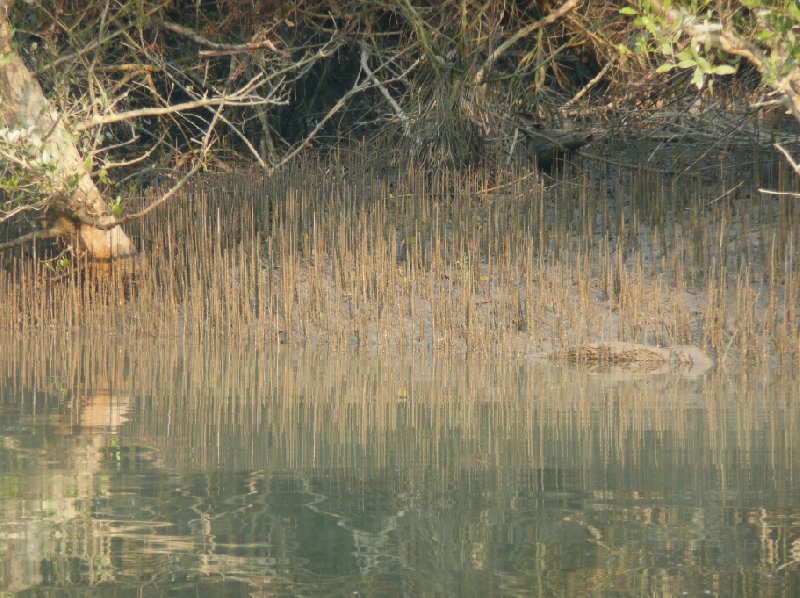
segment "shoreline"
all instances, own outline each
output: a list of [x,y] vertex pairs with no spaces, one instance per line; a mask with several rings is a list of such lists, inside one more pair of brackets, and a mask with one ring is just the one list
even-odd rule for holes
[[[5,259],[0,275],[0,335],[34,334],[41,330],[83,331],[91,334],[265,341],[331,350],[408,351],[540,356],[598,343],[630,342],[657,348],[692,345],[721,363],[800,364],[800,265],[796,249],[800,231],[800,202],[757,195],[757,177],[731,191],[724,182],[689,176],[676,180],[636,168],[615,170],[587,161],[561,169],[551,177],[532,172],[488,168],[464,172],[420,170],[410,166],[391,175],[361,163],[358,156],[334,156],[327,164],[301,161],[268,179],[254,176],[216,175],[200,181],[157,216],[140,223],[134,232],[144,249],[133,284],[127,275],[92,281],[86,276],[63,276],[59,283],[30,260]],[[780,173],[775,184],[791,184],[791,177]]]

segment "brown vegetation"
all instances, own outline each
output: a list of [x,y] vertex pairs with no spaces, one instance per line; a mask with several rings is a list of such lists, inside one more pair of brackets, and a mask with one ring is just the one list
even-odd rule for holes
[[[292,7],[231,1],[223,20],[212,5],[186,10],[146,3],[138,14],[124,3],[65,5],[54,15],[40,2],[27,10],[31,28],[16,33],[18,51],[0,70],[0,86],[38,90],[37,101],[11,95],[2,118],[16,126],[50,113],[32,71],[63,118],[37,124],[45,139],[67,143],[71,132],[96,169],[88,173],[76,147],[67,147],[64,176],[79,174],[76,194],[44,194],[31,204],[5,203],[0,218],[1,249],[57,232],[68,246],[61,255],[41,243],[1,255],[3,309],[0,324],[11,333],[82,328],[104,334],[158,334],[307,343],[327,346],[547,355],[612,340],[667,347],[694,343],[725,359],[794,363],[798,360],[797,183],[771,146],[792,147],[797,130],[770,128],[753,101],[758,75],[746,69],[710,94],[690,87],[687,75],[656,75],[647,53],[617,52],[637,29],[610,4],[567,2],[537,5],[376,1],[367,3],[309,2]],[[103,240],[118,232],[128,256],[134,248],[120,224],[143,246],[146,255],[109,269],[123,275],[100,281],[85,256],[105,257],[116,252],[92,249],[90,231]],[[107,203],[99,189],[132,197],[125,212]],[[207,176],[183,190],[193,175],[216,164],[235,175]],[[107,172],[121,165],[115,190]],[[96,17],[101,31],[78,26]],[[577,167],[562,160],[578,149]],[[549,175],[530,169],[535,164],[554,169]],[[181,205],[164,207],[173,196]]]
[[[360,2],[257,3],[228,0],[192,6],[118,2],[0,2],[0,52],[11,57],[0,65],[0,93],[7,96],[0,123],[63,148],[57,171],[46,175],[8,151],[0,164],[0,179],[16,180],[21,169],[28,193],[19,194],[16,182],[0,189],[0,224],[10,219],[20,226],[0,241],[0,248],[56,234],[68,245],[96,257],[130,254],[134,249],[119,226],[151,212],[147,209],[122,216],[121,204],[110,205],[113,196],[127,196],[128,184],[145,185],[156,175],[171,177],[173,168],[191,165],[191,171],[246,160],[269,174],[309,147],[329,147],[357,139],[380,140],[398,158],[413,156],[420,165],[457,167],[495,162],[501,154],[509,160],[520,143],[547,164],[552,160],[552,139],[562,139],[570,149],[588,138],[586,125],[574,124],[575,117],[607,119],[607,101],[599,92],[625,90],[626,97],[614,102],[614,112],[634,102],[641,108],[643,93],[631,93],[629,82],[652,67],[645,56],[618,56],[618,45],[628,40],[636,29],[615,5],[585,5],[574,0],[540,4],[375,0]],[[530,135],[520,116],[530,116],[546,133]],[[74,175],[80,183],[79,193],[68,185]],[[560,134],[546,132],[566,127]]]
[[[617,340],[663,347],[690,344],[703,347],[721,361],[797,364],[800,357],[800,264],[796,256],[800,207],[791,197],[757,194],[763,168],[750,164],[750,154],[733,151],[710,172],[678,176],[587,162],[560,170],[552,181],[530,170],[482,169],[460,172],[444,169],[434,173],[412,166],[392,174],[375,162],[369,145],[322,159],[308,158],[266,179],[251,173],[209,177],[195,186],[157,220],[146,220],[136,232],[146,250],[134,288],[117,280],[88,285],[69,276],[58,283],[48,282],[31,262],[4,256],[5,273],[0,281],[0,327],[10,334],[29,334],[45,329],[110,334],[304,344],[342,349],[397,350],[543,355],[576,346]],[[798,183],[776,156],[774,186],[790,190]],[[606,152],[631,146],[628,140],[607,139]],[[749,185],[727,185],[730,171],[750,179]]]

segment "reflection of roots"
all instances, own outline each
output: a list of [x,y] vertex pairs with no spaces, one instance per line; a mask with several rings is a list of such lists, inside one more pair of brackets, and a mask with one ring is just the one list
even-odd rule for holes
[[79,424],[83,427],[96,427],[107,428],[112,431],[125,423],[129,420],[128,416],[131,406],[131,397],[126,395],[113,396],[103,393],[96,393],[80,403]]

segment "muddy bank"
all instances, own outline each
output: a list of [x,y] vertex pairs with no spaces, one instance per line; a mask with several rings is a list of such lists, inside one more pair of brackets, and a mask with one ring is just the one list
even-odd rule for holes
[[[800,264],[796,249],[800,231],[800,203],[788,197],[760,195],[755,185],[764,183],[760,165],[756,173],[750,156],[738,165],[741,180],[734,185],[708,171],[679,177],[648,168],[631,168],[587,160],[544,174],[522,168],[489,167],[465,172],[421,170],[410,165],[397,172],[378,168],[367,151],[299,162],[268,179],[252,175],[214,176],[199,182],[158,217],[143,221],[135,234],[144,252],[134,287],[123,283],[85,284],[75,276],[48,283],[51,272],[5,256],[0,284],[0,332],[32,335],[43,329],[161,338],[226,339],[235,343],[284,343],[330,350],[404,351],[541,356],[597,343],[628,342],[660,349],[692,345],[722,363],[799,364],[800,358]],[[778,164],[773,189],[793,189],[799,184]]]

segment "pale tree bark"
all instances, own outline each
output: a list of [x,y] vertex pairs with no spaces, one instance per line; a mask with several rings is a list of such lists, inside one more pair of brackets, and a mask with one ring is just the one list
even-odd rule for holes
[[[0,127],[11,129],[24,129],[42,140],[41,151],[56,158],[56,169],[52,179],[63,181],[63,192],[55,193],[49,201],[44,216],[48,229],[36,237],[61,236],[77,240],[79,250],[92,258],[107,259],[132,256],[137,252],[132,241],[120,226],[107,227],[116,221],[106,201],[93,181],[85,163],[62,119],[45,96],[40,85],[13,47],[8,16],[13,0],[0,0]],[[77,179],[77,185],[66,185],[70,179]]]

